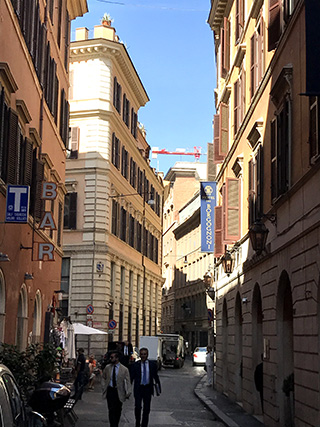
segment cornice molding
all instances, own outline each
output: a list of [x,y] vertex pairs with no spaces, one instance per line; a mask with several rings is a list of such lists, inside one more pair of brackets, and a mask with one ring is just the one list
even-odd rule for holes
[[89,40],[77,41],[71,43],[70,56],[70,63],[94,58],[109,57],[115,60],[120,68],[138,101],[140,106],[144,106],[149,100],[149,98],[134,66],[126,50],[125,46],[121,43],[103,39],[91,39]]

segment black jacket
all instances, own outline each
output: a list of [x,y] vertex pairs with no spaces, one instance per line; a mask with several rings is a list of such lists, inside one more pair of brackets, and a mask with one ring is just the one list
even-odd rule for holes
[[[141,375],[141,361],[139,361],[134,363],[131,367],[130,373],[131,377],[131,382],[135,381],[134,382],[134,396],[138,395],[140,393]],[[149,388],[150,392],[153,396],[154,392],[154,386],[153,388],[154,383],[158,384],[160,392],[161,390],[161,386],[160,381],[157,370],[157,365],[155,361],[152,361],[148,360],[149,364],[149,381],[150,379]]]

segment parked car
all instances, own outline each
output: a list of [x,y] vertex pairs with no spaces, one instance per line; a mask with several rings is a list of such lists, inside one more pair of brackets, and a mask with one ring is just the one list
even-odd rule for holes
[[26,408],[23,401],[17,384],[10,370],[4,365],[0,364],[0,427],[38,427],[47,426],[46,421],[43,416]]
[[196,347],[193,353],[192,358],[192,362],[193,366],[198,365],[205,365],[206,361],[206,356],[207,348],[205,347]]

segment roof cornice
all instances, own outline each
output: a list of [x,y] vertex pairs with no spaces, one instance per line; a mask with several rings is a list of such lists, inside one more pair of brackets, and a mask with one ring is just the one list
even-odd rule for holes
[[102,39],[91,39],[72,42],[70,48],[70,61],[71,63],[76,61],[101,57],[106,56],[116,60],[117,63],[133,91],[140,105],[143,106],[150,100],[137,72],[125,47],[122,43],[112,41],[100,38]]

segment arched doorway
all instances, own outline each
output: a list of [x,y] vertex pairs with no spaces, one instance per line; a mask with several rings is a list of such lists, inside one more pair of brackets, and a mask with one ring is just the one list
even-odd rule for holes
[[41,315],[42,311],[41,298],[41,294],[39,290],[38,290],[35,296],[34,306],[33,315],[33,323],[32,338],[32,342],[34,343],[38,343],[40,342],[41,328]]
[[258,284],[256,283],[254,288],[252,302],[252,372],[254,372],[253,385],[253,408],[255,414],[259,414],[263,413],[263,343],[263,324],[262,301],[260,288]]
[[4,342],[5,313],[5,304],[6,300],[5,295],[5,281],[3,273],[1,269],[0,270],[0,342]]
[[283,271],[280,276],[278,289],[277,306],[277,329],[278,341],[277,345],[278,357],[278,397],[280,424],[285,427],[290,427],[294,426],[294,368],[293,333],[293,314],[292,295],[289,277],[287,272]]
[[223,303],[222,320],[222,361],[221,359],[222,367],[222,374],[223,388],[224,392],[228,394],[229,379],[228,370],[228,338],[229,334],[228,327],[228,321],[227,304],[225,299]]
[[16,343],[18,350],[22,351],[26,348],[27,342],[27,331],[28,315],[27,292],[25,284],[23,284],[20,291],[18,306],[17,320],[16,337]]
[[243,348],[242,325],[242,314],[241,299],[238,291],[236,298],[235,307],[235,365],[234,374],[235,388],[236,400],[240,402],[242,401],[242,389],[243,367],[242,360],[243,352]]

